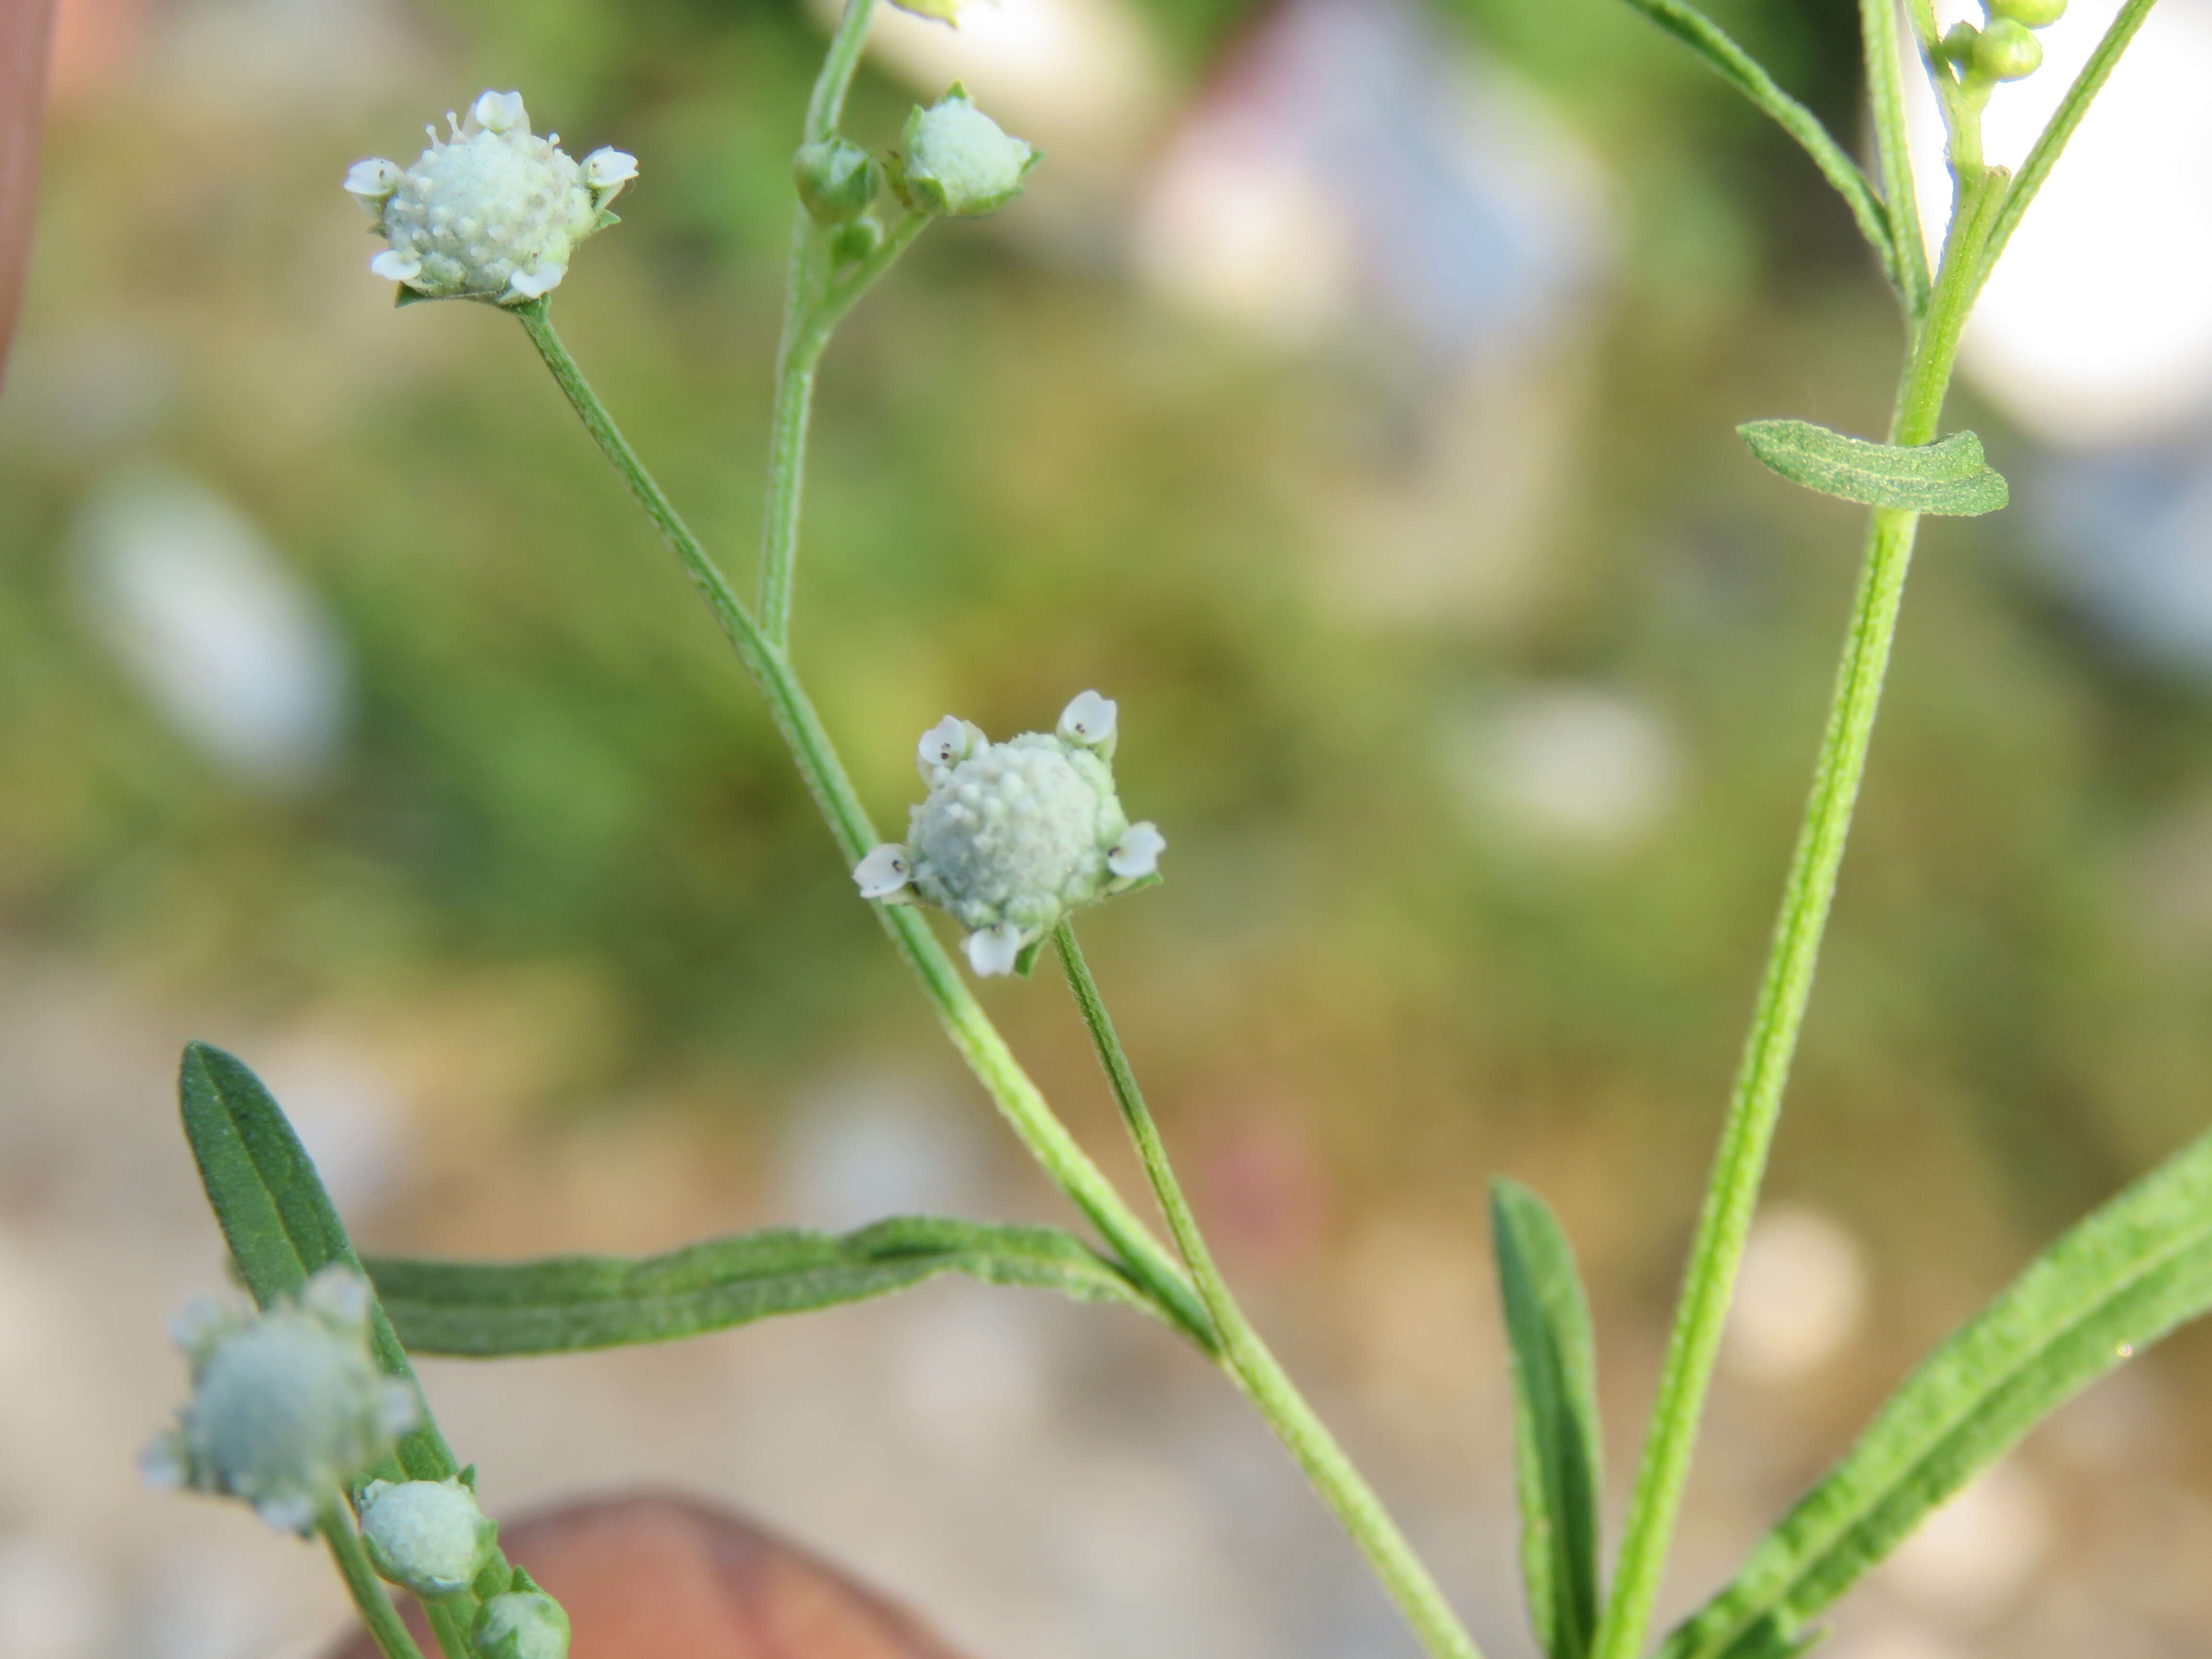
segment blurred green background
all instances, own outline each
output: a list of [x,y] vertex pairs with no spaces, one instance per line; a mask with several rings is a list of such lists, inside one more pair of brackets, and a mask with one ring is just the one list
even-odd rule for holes
[[[1262,1303],[1297,1301],[1323,1378],[1359,1371],[1361,1250],[1397,1224],[1443,1254],[1480,1252],[1481,1182],[1510,1169],[1552,1196],[1583,1249],[1606,1331],[1615,1462],[1624,1468],[1794,832],[1855,569],[1859,517],[1762,473],[1730,428],[1771,414],[1879,430],[1901,343],[1895,313],[1845,214],[1791,146],[1662,35],[1605,0],[1453,0],[1418,22],[1541,115],[1486,143],[1510,167],[1518,131],[1582,183],[1542,261],[1501,283],[1489,323],[1437,343],[1371,287],[1294,338],[1176,302],[1136,246],[1181,141],[1272,72],[1295,8],[1149,0],[1113,9],[1145,50],[1144,125],[1090,161],[1052,136],[1030,198],[994,222],[933,228],[832,348],[818,403],[794,652],[881,827],[903,822],[915,735],[949,709],[999,735],[1042,726],[1086,685],[1121,700],[1122,799],[1167,831],[1166,884],[1087,919],[1085,938],[1162,1119]],[[508,321],[473,305],[392,309],[338,177],[484,86],[523,88],[538,125],[641,156],[621,228],[584,248],[555,302],[568,343],[705,542],[749,581],[787,217],[787,160],[823,33],[803,7],[751,0],[431,0],[408,6],[76,6],[51,124],[33,283],[0,433],[0,939],[24,974],[85,973],[213,1036],[335,1029],[397,1079],[412,1173],[379,1198],[391,1237],[480,1251],[658,1243],[778,1213],[764,1160],[828,1075],[887,1065],[926,1076],[982,1120],[799,787],[757,697]],[[1844,1358],[1768,1396],[1724,1383],[1717,1454],[1779,1419],[1751,1505],[1816,1469],[1906,1363],[2059,1228],[2199,1128],[2212,1060],[2212,915],[2188,872],[2211,870],[2212,714],[2201,687],[2087,629],[2021,556],[2030,516],[1929,525],[1772,1180],[1850,1245],[1870,1289]],[[96,505],[148,471],[250,522],[337,643],[340,708],[309,758],[257,773],[193,741],[98,621]],[[679,1203],[646,1182],[629,1212],[526,1201],[533,1147],[623,1127],[721,1151],[722,1185]],[[1858,130],[1854,6],[1733,0],[1713,10],[1840,132]],[[1021,1054],[1114,1169],[1113,1124],[1063,991],[1044,975],[984,991]],[[1409,175],[1370,180],[1402,262],[1465,298],[1414,228],[1452,187]],[[862,71],[848,126],[884,144],[921,88],[883,58]],[[2160,1477],[2188,1494],[2209,1489],[2200,1408],[2159,1419]],[[2042,459],[1967,386],[1952,408],[2018,480]],[[2029,1652],[1976,1614],[1896,1655]],[[2155,1363],[2185,1401],[2212,1380],[2212,1349],[2187,1334]],[[2187,1608],[2100,1652],[2204,1652]],[[990,1152],[1001,1207],[1055,1214],[1006,1152]]]

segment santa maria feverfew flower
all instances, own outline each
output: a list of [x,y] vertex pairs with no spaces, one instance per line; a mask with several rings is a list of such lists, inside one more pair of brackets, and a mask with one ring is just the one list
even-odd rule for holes
[[1023,963],[1024,955],[1073,910],[1153,879],[1165,840],[1151,823],[1130,823],[1119,805],[1110,763],[1116,736],[1116,705],[1095,691],[1084,691],[1067,706],[1053,734],[1026,733],[995,745],[975,726],[949,716],[921,737],[916,759],[930,794],[911,811],[908,840],[873,848],[853,872],[862,897],[895,902],[920,899],[946,911],[969,929],[963,946],[972,969],[981,975],[1008,974]]
[[514,306],[543,296],[562,279],[575,244],[616,220],[606,207],[637,171],[635,157],[611,149],[596,149],[579,162],[557,148],[557,135],[534,136],[520,93],[484,92],[442,140],[430,129],[431,143],[410,168],[380,158],[356,162],[343,185],[377,220],[374,228],[391,246],[369,261],[371,270],[423,298],[469,298]]

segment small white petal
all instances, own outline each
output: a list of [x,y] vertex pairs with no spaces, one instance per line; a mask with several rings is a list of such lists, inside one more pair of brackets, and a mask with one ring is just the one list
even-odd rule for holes
[[969,933],[963,944],[973,971],[980,976],[1006,975],[1013,971],[1024,944],[1020,929],[1010,923],[1002,923]]
[[401,283],[409,283],[421,274],[421,261],[418,256],[395,249],[387,249],[374,256],[368,264],[372,273],[380,277]]
[[168,1320],[167,1331],[178,1347],[196,1360],[220,1338],[235,1328],[239,1322],[234,1312],[211,1295],[196,1294]]
[[889,842],[875,848],[860,860],[852,873],[863,899],[887,899],[904,892],[912,873],[904,846]]
[[344,190],[360,200],[364,207],[374,210],[397,190],[404,176],[401,169],[391,161],[380,158],[370,158],[356,162],[349,170],[343,182]]
[[586,184],[599,195],[599,204],[603,206],[638,174],[638,164],[635,156],[611,147],[604,147],[587,155],[581,166]]
[[525,299],[539,298],[559,284],[565,275],[566,265],[541,261],[528,269],[515,271],[509,279],[509,293]]
[[1155,873],[1159,856],[1167,846],[1164,838],[1152,822],[1140,822],[1130,825],[1107,854],[1108,868],[1118,878],[1132,880]]
[[470,119],[477,129],[495,133],[503,133],[512,130],[528,131],[528,121],[522,98],[519,92],[499,93],[486,90],[471,107]]
[[366,1282],[356,1273],[342,1266],[335,1265],[322,1269],[307,1280],[301,1297],[301,1306],[327,1323],[345,1329],[357,1329],[368,1324],[370,1296]]
[[166,1432],[148,1443],[138,1455],[136,1464],[143,1484],[150,1489],[168,1491],[181,1490],[189,1485],[188,1472],[174,1434]]
[[378,1407],[378,1421],[385,1433],[394,1437],[409,1432],[421,1425],[422,1418],[419,1401],[414,1389],[405,1382],[392,1377],[384,1382]]
[[950,714],[923,734],[917,745],[917,765],[923,781],[934,784],[938,771],[957,764],[973,750],[969,734],[975,729]]
[[1094,690],[1080,692],[1067,706],[1060,717],[1056,732],[1062,739],[1095,749],[1109,744],[1115,732],[1117,704]]

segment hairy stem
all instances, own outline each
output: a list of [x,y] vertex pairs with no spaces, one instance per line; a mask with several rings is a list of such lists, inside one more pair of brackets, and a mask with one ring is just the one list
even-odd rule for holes
[[[947,1033],[1031,1154],[1109,1243],[1123,1265],[1172,1321],[1210,1352],[1214,1347],[1211,1322],[1181,1270],[1068,1133],[991,1023],[922,916],[904,906],[877,906],[881,920],[922,983]],[[584,426],[675,554],[760,690],[849,867],[878,842],[876,834],[835,749],[781,648],[770,641],[629,446],[557,337],[542,301],[514,309]]]
[[342,1506],[335,1503],[325,1510],[317,1524],[368,1631],[384,1659],[423,1659],[420,1650],[370,1563],[362,1543]]
[[1297,1389],[1237,1303],[1211,1256],[1069,923],[1062,921],[1053,939],[1073,995],[1163,1214],[1220,1337],[1219,1362],[1266,1419],[1363,1553],[1428,1651],[1440,1659],[1480,1659],[1480,1650],[1400,1528]]
[[[1610,1595],[1593,1651],[1594,1659],[1634,1659],[1647,1634],[1717,1350],[1799,1034],[1875,726],[1919,518],[1908,511],[1877,507],[1870,515],[1867,549],[1812,787],[1675,1315]],[[1905,446],[1933,441],[1963,322],[1979,276],[1983,243],[2004,189],[2002,174],[1964,175],[1930,304],[1902,376],[1891,441]]]

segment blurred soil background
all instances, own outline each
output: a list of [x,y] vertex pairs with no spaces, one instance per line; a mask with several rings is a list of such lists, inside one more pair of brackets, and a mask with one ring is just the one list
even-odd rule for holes
[[[1592,1281],[1618,1502],[1803,790],[1853,574],[1861,516],[1760,472],[1730,428],[1774,414],[1879,433],[1900,345],[1895,313],[1840,208],[1794,149],[1671,42],[1607,0],[1002,0],[958,33],[884,18],[849,125],[877,143],[955,76],[1049,156],[1003,216],[933,230],[833,349],[820,399],[795,648],[880,825],[903,821],[915,735],[951,709],[1000,734],[1043,726],[1085,685],[1121,700],[1124,800],[1168,833],[1167,884],[1085,921],[1095,966],[1233,1277],[1500,1659],[1521,1656],[1504,1374],[1484,1230],[1484,1181],[1511,1170],[1560,1209]],[[247,1058],[294,1113],[366,1244],[471,1255],[652,1248],[769,1223],[847,1226],[902,1210],[1066,1220],[946,1048],[849,883],[745,680],[509,323],[477,306],[393,309],[340,176],[485,87],[523,88],[539,128],[636,152],[643,176],[557,295],[568,339],[707,543],[749,575],[787,216],[787,165],[823,19],[773,0],[66,0],[59,20],[34,268],[0,416],[0,1643],[9,1659],[292,1659],[342,1622],[327,1567],[232,1508],[140,1492],[130,1460],[184,1388],[161,1317],[222,1267],[173,1115],[173,1057],[195,1036]],[[2212,4],[2168,0],[1994,285],[1950,422],[1981,430],[2018,503],[1995,519],[1931,524],[1668,1605],[1709,1589],[1917,1357],[2065,1224],[2204,1127],[2212,1029]],[[976,1659],[1403,1659],[1415,1650],[1288,1462],[1221,1382],[1140,1319],[945,1283],[899,1299],[648,1351],[424,1372],[494,1508],[655,1480],[743,1507],[918,1608]],[[2092,1391],[1952,1508],[1839,1610],[1836,1659],[2177,1659],[2212,1651],[2212,1341],[2189,1332]],[[1026,1063],[1108,1167],[1136,1181],[1066,994],[1045,974],[983,993]],[[1717,14],[1840,131],[1859,131],[1853,6],[1735,0]],[[2050,38],[2062,65],[2102,27],[2094,0]]]

